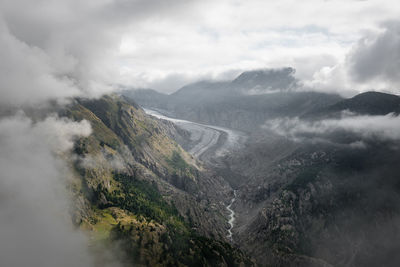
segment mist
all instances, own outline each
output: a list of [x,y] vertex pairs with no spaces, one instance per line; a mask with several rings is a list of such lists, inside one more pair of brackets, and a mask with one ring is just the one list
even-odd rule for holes
[[38,122],[34,122],[25,115],[21,113],[11,117],[0,119],[0,167],[1,171],[0,188],[0,266],[92,266],[93,261],[87,250],[87,239],[83,233],[74,228],[68,212],[70,205],[66,189],[66,184],[69,174],[67,165],[63,162],[62,157],[67,157],[76,138],[87,136],[91,133],[91,128],[87,121],[75,122],[53,116]]
[[346,111],[342,113],[341,118],[332,119],[310,120],[301,119],[297,117],[291,118],[282,118],[267,121],[263,126],[263,128],[281,136],[284,136],[297,142],[309,141],[316,142],[320,141],[331,142],[337,142],[340,137],[344,133],[349,133],[355,135],[347,140],[349,145],[355,148],[365,148],[365,141],[375,140],[388,141],[396,141],[400,140],[400,117],[394,113],[390,113],[386,115],[379,115],[375,116],[367,115],[359,115]]

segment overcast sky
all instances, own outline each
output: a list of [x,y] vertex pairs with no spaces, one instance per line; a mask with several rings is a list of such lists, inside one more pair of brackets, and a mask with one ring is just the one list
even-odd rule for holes
[[[371,89],[398,92],[400,78],[397,70],[400,66],[400,28],[397,20],[400,16],[400,5],[394,0],[368,0],[362,1],[340,0],[276,1],[254,0],[201,0],[196,1],[180,0],[23,0],[0,0],[0,45],[1,49],[0,78],[1,91],[8,90],[5,101],[28,102],[50,98],[74,96],[82,94],[93,95],[109,92],[115,84],[139,87],[148,87],[167,92],[174,91],[184,84],[201,79],[232,79],[241,71],[259,68],[271,68],[289,66],[296,68],[296,76],[303,81],[304,86],[313,90],[338,92],[349,95]],[[31,89],[26,91],[27,83]]]
[[[356,49],[361,38],[375,38],[387,28],[386,23],[400,18],[400,5],[395,1],[323,1],[319,0],[301,1],[224,1],[202,1],[193,7],[172,12],[164,17],[156,16],[144,20],[135,27],[123,33],[119,51],[119,64],[122,68],[123,80],[127,83],[131,82],[146,85],[150,84],[159,89],[172,90],[188,80],[204,76],[230,78],[237,74],[237,71],[256,68],[292,66],[296,68],[299,78],[313,81],[322,75],[335,77],[324,77],[340,87],[350,86],[347,77],[339,77],[332,69],[344,64],[352,49]],[[397,31],[396,49],[398,55],[400,49],[399,32]],[[364,62],[369,65],[375,62]]]

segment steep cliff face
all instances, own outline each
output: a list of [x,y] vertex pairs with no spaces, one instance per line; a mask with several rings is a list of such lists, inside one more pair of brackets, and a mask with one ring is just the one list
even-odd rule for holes
[[103,242],[109,243],[113,241],[123,242],[123,249],[127,254],[127,264],[159,266],[172,265],[210,265],[233,266],[245,263],[251,264],[243,253],[226,243],[226,217],[224,203],[228,201],[232,189],[223,179],[205,168],[169,137],[178,136],[184,139],[185,133],[177,130],[174,126],[147,116],[141,108],[128,103],[118,96],[105,96],[97,100],[78,100],[60,113],[76,120],[86,119],[92,124],[93,132],[91,136],[76,141],[74,151],[77,156],[70,163],[75,172],[75,178],[70,181],[69,187],[75,199],[72,211],[75,224],[90,231],[94,243]]

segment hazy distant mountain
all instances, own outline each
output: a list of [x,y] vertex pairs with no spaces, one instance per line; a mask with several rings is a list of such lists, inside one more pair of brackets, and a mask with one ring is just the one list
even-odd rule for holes
[[199,82],[193,83],[185,86],[170,95],[170,99],[175,102],[190,100],[205,101],[211,101],[216,98],[218,99],[224,96],[230,92],[227,92],[229,86],[229,82],[201,81]]
[[282,69],[269,69],[248,71],[244,72],[232,81],[202,81],[187,85],[176,91],[175,93],[171,94],[171,97],[178,98],[200,97],[200,100],[216,97],[232,96],[239,94],[263,94],[289,90],[295,87],[298,81],[294,77],[295,70],[291,68],[284,68]]
[[239,92],[246,94],[262,94],[281,91],[287,91],[295,88],[298,82],[294,76],[295,70],[292,68],[285,68],[281,69],[270,69],[262,70],[248,71],[244,72],[231,82],[231,87],[235,88]]
[[303,115],[302,117],[313,120],[331,117],[341,117],[343,112],[347,111],[355,114],[366,115],[385,115],[389,113],[400,114],[400,97],[398,96],[385,93],[371,91],[359,94],[351,98],[342,100],[337,102],[337,103],[314,110]]
[[166,104],[168,100],[168,95],[163,94],[156,91],[157,90],[149,89],[137,89],[133,90],[122,90],[121,94],[132,99],[139,99],[140,105],[145,107],[148,106],[162,106]]
[[332,105],[343,99],[337,95],[312,92],[297,92],[292,90],[298,81],[293,77],[294,69],[290,68],[262,70],[244,72],[232,81],[219,82],[205,81],[187,85],[170,95],[156,93],[152,90],[134,90],[123,94],[134,99],[141,105],[148,108],[161,109],[173,116],[198,122],[222,126],[247,131],[257,129],[266,119],[283,116],[297,116]]
[[393,112],[400,113],[400,97],[393,95],[384,93],[376,92],[365,92],[367,93],[362,93],[351,98],[341,101],[334,105],[328,108],[329,111],[340,111],[347,110],[358,113],[362,114],[375,115],[384,115]]

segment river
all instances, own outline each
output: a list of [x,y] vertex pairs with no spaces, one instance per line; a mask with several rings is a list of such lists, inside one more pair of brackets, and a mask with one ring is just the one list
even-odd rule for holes
[[234,197],[232,198],[230,203],[226,208],[230,214],[229,213],[229,218],[228,222],[230,226],[229,230],[228,228],[228,233],[227,238],[232,241],[233,241],[233,235],[232,230],[234,226],[235,218],[235,214],[234,210],[231,209],[232,204],[235,202],[237,194],[236,190],[234,190]]

